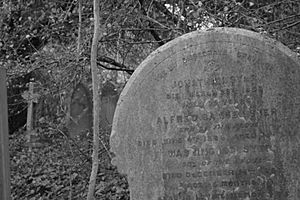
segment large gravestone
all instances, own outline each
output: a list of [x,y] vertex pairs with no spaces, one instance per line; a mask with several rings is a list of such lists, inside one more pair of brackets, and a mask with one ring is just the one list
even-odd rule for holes
[[155,51],[138,67],[121,94],[115,114],[111,136],[111,149],[116,155],[112,162],[116,165],[121,173],[128,174],[131,200],[283,200],[300,200],[300,66],[295,54],[281,44],[256,33],[244,30],[231,28],[217,28],[206,31],[190,33],[178,38]]
[[10,177],[9,158],[8,137],[8,119],[7,115],[8,111],[7,106],[7,100],[6,79],[6,75],[5,77],[6,72],[4,68],[0,68],[0,199],[3,200],[9,200],[10,198]]

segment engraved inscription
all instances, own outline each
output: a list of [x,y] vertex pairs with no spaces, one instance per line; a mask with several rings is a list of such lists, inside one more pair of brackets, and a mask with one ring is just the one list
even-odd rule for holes
[[[204,189],[209,191],[214,187],[223,192],[211,192],[210,196],[200,193],[196,195],[196,199],[228,199],[237,197],[242,198],[249,198],[259,196],[250,189],[254,187],[261,188],[256,179],[262,176],[269,180],[276,175],[273,167],[274,159],[274,144],[271,139],[275,134],[271,131],[282,111],[277,109],[275,104],[264,105],[263,94],[267,92],[259,82],[257,74],[228,76],[223,76],[213,73],[205,78],[181,79],[172,81],[165,95],[165,100],[177,103],[182,109],[172,115],[164,115],[158,116],[155,123],[158,131],[168,133],[172,132],[172,137],[166,137],[162,139],[164,163],[179,162],[180,168],[170,167],[163,174],[164,183],[166,188],[177,188],[181,191],[192,191],[196,192]],[[256,62],[256,55],[249,55],[238,52],[238,59],[245,59],[249,62]],[[177,198],[178,192],[162,198],[167,199]],[[237,188],[242,188],[237,192],[228,192]],[[209,64],[215,64],[211,60]]]
[[152,54],[133,75],[120,98],[115,116],[111,139],[111,147],[116,156],[112,162],[128,176],[131,199],[136,200],[273,200],[281,199],[292,200],[299,199],[299,166],[300,91],[300,69],[294,55],[282,46],[255,33],[227,28],[216,28],[208,31],[191,33],[162,47]]

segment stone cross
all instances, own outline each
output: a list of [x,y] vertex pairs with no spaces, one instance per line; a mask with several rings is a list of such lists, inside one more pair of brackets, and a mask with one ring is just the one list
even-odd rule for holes
[[22,97],[26,100],[28,105],[27,110],[27,116],[26,129],[27,133],[26,138],[27,136],[27,142],[29,147],[29,151],[31,151],[33,146],[35,146],[35,143],[38,136],[35,130],[33,130],[33,112],[34,104],[32,103],[36,103],[38,102],[39,94],[34,92],[35,88],[35,83],[33,82],[29,82],[29,89],[22,94]]
[[216,28],[205,31],[196,31],[177,38],[156,50],[136,69],[120,96],[114,118],[110,142],[112,151],[116,155],[112,162],[121,173],[127,174],[131,200],[248,200],[252,199],[267,200],[300,200],[300,65],[297,56],[285,46],[276,41],[254,32],[233,28]]
[[28,101],[27,117],[27,121],[26,128],[27,132],[31,132],[32,130],[32,123],[33,125],[32,121],[33,115],[32,116],[33,112],[33,101],[34,103],[33,96],[34,84],[35,83],[31,82],[29,84],[29,93],[27,101]]

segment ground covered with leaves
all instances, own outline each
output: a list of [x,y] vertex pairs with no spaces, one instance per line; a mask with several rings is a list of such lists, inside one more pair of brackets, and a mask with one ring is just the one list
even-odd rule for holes
[[[72,139],[66,136],[63,131],[47,128],[40,130],[39,136],[40,138],[37,147],[30,149],[27,143],[24,131],[17,132],[10,136],[11,187],[12,199],[25,200],[70,199],[68,200],[85,199],[87,194],[88,185],[91,169],[92,135],[86,135],[82,137]],[[116,168],[111,163],[111,154],[107,151],[109,148],[108,143],[109,133],[101,134],[101,145],[99,160],[99,168],[95,193],[96,199],[123,200],[129,200],[128,184],[125,176],[119,174]],[[105,143],[105,149],[103,146]]]

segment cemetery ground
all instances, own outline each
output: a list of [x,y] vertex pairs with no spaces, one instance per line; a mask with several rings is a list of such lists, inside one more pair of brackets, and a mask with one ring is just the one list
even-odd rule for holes
[[[26,145],[25,129],[21,129],[10,135],[9,140],[11,180],[11,198],[20,200],[24,199],[29,200],[64,199],[85,199],[87,191],[91,167],[92,141],[92,134],[86,135],[72,139],[66,136],[64,131],[47,126],[37,128],[41,137],[35,148],[30,152],[27,143]],[[103,132],[100,134],[101,140],[107,149],[100,144],[99,169],[97,179],[96,190],[95,195],[96,199],[124,200],[129,199],[129,194],[127,181],[125,176],[119,174],[115,166],[111,165],[110,153],[106,150],[109,148],[109,132]]]

